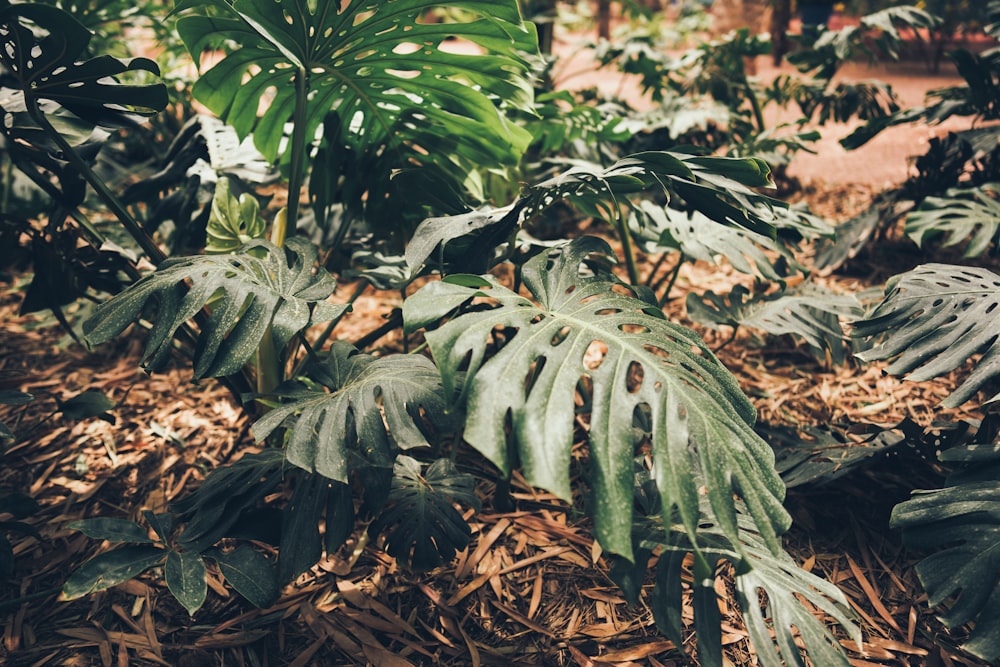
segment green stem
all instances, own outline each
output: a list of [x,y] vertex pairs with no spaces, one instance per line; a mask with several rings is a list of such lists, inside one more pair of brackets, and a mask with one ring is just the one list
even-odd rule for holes
[[25,99],[26,107],[30,116],[56,144],[67,161],[74,166],[91,186],[142,249],[153,264],[158,265],[166,259],[165,255],[137,221],[130,215],[125,207],[93,170],[51,125],[37,107],[35,100]]
[[307,144],[306,132],[307,128],[307,114],[309,79],[309,72],[304,69],[299,69],[296,73],[294,81],[296,98],[292,121],[293,127],[290,149],[290,167],[288,189],[288,207],[287,220],[294,230],[298,220],[298,210],[301,197],[305,173],[305,163]]
[[23,603],[55,595],[61,592],[62,588],[63,587],[59,586],[23,596],[18,598],[4,601],[0,601],[0,610],[18,606]]
[[686,259],[682,254],[678,259],[677,263],[670,275],[669,281],[659,302],[660,309],[664,307],[669,299],[669,295],[672,290],[679,275],[680,270]]
[[639,275],[630,233],[624,218],[619,210],[616,215],[614,223],[619,234],[625,260],[629,281],[631,285],[639,285],[641,281]]
[[756,94],[748,79],[744,70],[742,74],[742,84],[749,100],[758,130],[761,133],[765,131],[766,125],[761,106]]
[[723,342],[713,349],[713,353],[717,353],[734,341],[736,339],[739,328],[739,325],[733,325],[733,330],[730,336]]
[[665,261],[669,253],[665,251],[659,257],[654,264],[648,276],[647,275],[646,286],[656,289],[653,285],[655,277],[661,267]]

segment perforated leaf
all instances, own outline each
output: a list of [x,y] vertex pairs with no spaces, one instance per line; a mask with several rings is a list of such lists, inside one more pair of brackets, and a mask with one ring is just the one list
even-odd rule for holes
[[943,236],[942,245],[948,247],[969,241],[962,254],[966,257],[979,257],[996,245],[1000,223],[1000,202],[997,198],[1000,193],[996,184],[987,184],[977,188],[949,191],[946,197],[926,197],[917,210],[907,216],[905,231],[920,247],[930,238]]
[[[426,131],[445,139],[460,135],[470,151],[492,156],[520,153],[530,137],[524,131],[505,124],[492,98],[525,109],[532,95],[526,64],[517,51],[537,52],[537,40],[532,26],[522,23],[515,1],[447,0],[434,4],[470,12],[474,20],[448,24],[424,22],[422,18],[429,6],[424,0],[317,2],[295,0],[181,0],[176,9],[187,14],[178,20],[178,30],[190,52],[198,58],[205,47],[229,40],[238,46],[200,77],[193,90],[195,97],[245,136],[253,131],[255,144],[270,161],[278,157],[284,126],[293,114],[297,75],[309,94],[305,122],[306,137],[312,137],[328,112],[335,111],[346,129],[345,144],[356,147],[378,145],[392,138],[393,131]],[[483,47],[485,54],[473,56],[450,53],[440,45],[453,36]],[[259,102],[266,96],[271,99],[258,119]]]
[[275,407],[253,425],[252,432],[258,440],[264,439],[292,415],[298,415],[292,424],[285,448],[287,460],[295,465],[341,482],[348,482],[352,451],[360,453],[374,465],[392,466],[395,446],[405,449],[429,444],[418,424],[424,419],[442,426],[449,421],[439,373],[431,361],[421,355],[392,355],[380,358],[360,353],[350,343],[338,342],[333,345],[327,357],[311,374],[330,389],[330,393],[303,390],[283,394],[291,402]]
[[[935,552],[917,564],[917,573],[928,594],[928,603],[932,606],[945,605],[941,619],[948,627],[957,627],[973,621],[973,629],[963,648],[990,663],[1000,660],[1000,578],[997,571],[1000,557],[1000,446],[996,442],[972,445],[946,451],[947,459],[958,469],[949,478],[946,488],[932,491],[917,491],[911,499],[894,507],[891,520],[893,528],[901,528],[907,547]],[[984,468],[990,471],[980,475]]]
[[147,302],[155,298],[158,306],[156,321],[147,341],[143,362],[154,369],[164,362],[170,351],[172,337],[179,327],[206,307],[211,310],[202,328],[194,358],[195,378],[227,375],[238,371],[254,354],[269,325],[277,347],[284,345],[296,333],[310,324],[334,317],[349,306],[328,304],[324,301],[334,290],[335,280],[322,269],[314,274],[315,248],[303,240],[292,238],[283,249],[262,240],[248,243],[235,255],[193,256],[167,260],[153,273],[101,305],[82,326],[89,344],[100,344],[116,336],[142,314]]
[[437,459],[423,471],[420,462],[408,456],[399,456],[395,463],[393,480],[386,507],[369,528],[373,534],[384,534],[387,552],[406,564],[418,569],[429,569],[451,560],[459,550],[466,547],[471,537],[471,530],[462,515],[455,507],[456,503],[478,509],[480,504],[475,492],[475,477],[459,472],[454,463],[447,459]]
[[690,259],[704,261],[710,264],[718,264],[720,257],[725,258],[734,269],[743,273],[759,275],[769,280],[779,281],[787,274],[787,269],[781,270],[775,265],[780,259],[785,264],[796,265],[794,257],[783,244],[769,236],[738,227],[717,222],[698,212],[687,213],[659,206],[647,201],[640,204],[639,215],[633,218],[632,225],[633,232],[647,242],[646,246],[652,252],[662,252],[668,249],[677,250]]
[[701,297],[692,292],[687,295],[686,304],[688,315],[695,321],[713,328],[720,325],[753,327],[774,335],[789,334],[803,338],[819,360],[828,358],[836,365],[842,364],[845,358],[845,335],[840,323],[851,321],[863,315],[863,308],[853,295],[834,293],[810,283],[803,283],[797,287],[766,295],[752,295],[745,287],[738,285],[727,295],[718,295],[708,291]]
[[113,126],[122,122],[124,113],[150,115],[161,111],[167,104],[166,86],[161,83],[122,83],[117,78],[131,73],[142,72],[159,75],[157,64],[147,58],[137,58],[127,62],[106,55],[86,59],[86,52],[92,33],[69,14],[58,8],[41,4],[26,3],[6,6],[0,10],[0,39],[3,43],[0,53],[0,62],[30,105],[37,104],[41,100],[51,100],[91,123]]
[[883,342],[857,355],[864,360],[894,360],[885,370],[892,375],[907,374],[906,379],[917,381],[929,380],[958,368],[974,355],[983,353],[974,368],[954,392],[941,403],[946,407],[956,407],[969,399],[1000,375],[1000,349],[997,332],[1000,327],[1000,276],[986,269],[935,264],[927,264],[889,280],[883,300],[869,317],[854,324],[853,335],[859,337],[875,337]]
[[[484,299],[486,307],[472,308],[426,334],[449,396],[453,394],[459,369],[467,364],[468,379],[462,391],[468,413],[464,438],[506,473],[518,459],[528,482],[570,498],[569,470],[578,392],[590,408],[590,477],[596,533],[605,549],[630,557],[635,416],[648,410],[655,471],[666,516],[677,510],[692,540],[697,540],[699,486],[694,473],[703,474],[711,507],[724,531],[737,539],[733,492],[742,493],[768,546],[781,549],[777,537],[789,524],[781,502],[785,490],[774,470],[771,449],[751,430],[755,412],[733,378],[694,332],[665,320],[659,311],[634,295],[599,266],[615,259],[606,242],[586,236],[531,260],[523,268],[524,281],[539,303],[517,295],[490,278],[461,277],[452,282],[430,283],[404,302],[404,318],[408,331],[432,324],[475,299]],[[487,359],[487,349],[496,330],[501,330],[506,343]]]

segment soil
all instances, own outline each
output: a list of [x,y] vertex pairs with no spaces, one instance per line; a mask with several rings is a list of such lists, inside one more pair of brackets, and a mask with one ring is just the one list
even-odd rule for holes
[[[689,663],[657,631],[645,602],[630,608],[606,574],[610,562],[590,536],[587,525],[553,497],[514,479],[515,512],[500,512],[492,506],[489,486],[483,486],[484,510],[471,518],[473,541],[454,563],[424,574],[406,570],[368,542],[362,531],[283,591],[281,599],[270,609],[254,609],[211,574],[208,604],[191,618],[168,593],[160,577],[148,575],[71,603],[56,599],[66,575],[104,547],[66,526],[72,520],[95,516],[138,517],[140,509],[162,510],[213,469],[257,449],[234,398],[213,381],[193,383],[183,366],[150,377],[137,369],[142,341],[132,336],[90,352],[71,342],[47,316],[16,314],[23,282],[14,282],[0,296],[0,369],[25,371],[16,388],[38,396],[23,408],[0,407],[0,419],[23,436],[4,451],[0,488],[24,490],[39,502],[40,510],[25,519],[39,534],[32,536],[10,531],[17,571],[0,595],[3,632],[0,661],[7,665],[293,665],[606,665],[677,666]],[[841,587],[860,616],[865,638],[863,650],[847,645],[853,665],[979,665],[956,648],[963,632],[946,632],[927,605],[912,565],[917,561],[886,528],[890,509],[918,483],[935,484],[940,472],[929,464],[902,480],[891,464],[820,491],[792,494],[789,504],[797,521],[787,545],[802,565]],[[718,353],[756,404],[763,422],[800,425],[874,421],[887,424],[909,417],[925,425],[942,416],[936,405],[949,392],[950,380],[916,384],[885,376],[879,365],[827,368],[792,341],[742,334]],[[865,208],[878,190],[907,176],[907,156],[919,153],[929,137],[949,128],[900,127],[887,132],[860,151],[848,155],[836,142],[850,127],[826,127],[815,156],[800,156],[788,170],[801,184],[794,196],[838,222]],[[957,82],[955,74],[928,75],[920,62],[873,69],[858,65],[845,70],[843,77],[879,78],[892,84],[908,104],[918,104],[927,90]],[[686,323],[682,297],[689,290],[721,289],[745,278],[728,269],[700,264],[683,267],[667,315]],[[115,423],[93,419],[76,422],[55,413],[56,401],[92,389],[104,391],[117,406],[109,412]],[[722,588],[723,638],[729,665],[757,664],[731,597]],[[356,304],[355,331],[366,331],[398,302],[398,295],[368,293]],[[878,266],[868,274],[825,278],[837,288],[856,292],[875,284]],[[710,345],[722,346],[729,334],[702,330]],[[757,74],[765,78],[780,72],[761,60]],[[345,300],[355,286],[343,284],[336,294]],[[952,418],[976,417],[959,409]],[[398,346],[398,336],[380,342]]]

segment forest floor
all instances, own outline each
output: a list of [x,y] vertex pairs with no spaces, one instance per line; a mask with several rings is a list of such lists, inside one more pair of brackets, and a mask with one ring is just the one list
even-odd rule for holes
[[[142,345],[135,335],[89,351],[74,343],[45,315],[17,315],[22,282],[15,282],[0,294],[0,369],[25,371],[15,388],[38,397],[25,407],[0,408],[0,420],[21,434],[3,453],[0,488],[28,492],[41,508],[25,520],[38,530],[38,537],[9,533],[15,553],[15,577],[0,587],[0,663],[7,665],[183,665],[376,665],[576,665],[679,666],[689,661],[657,632],[645,603],[630,609],[607,574],[608,560],[591,538],[587,523],[553,497],[514,480],[514,496],[523,509],[502,514],[490,508],[490,488],[483,486],[484,510],[471,518],[473,541],[454,563],[423,574],[404,570],[357,532],[344,547],[284,589],[280,600],[270,609],[255,609],[211,576],[208,603],[192,619],[168,593],[161,579],[148,575],[78,601],[58,602],[58,590],[67,575],[102,546],[65,526],[72,520],[96,516],[137,517],[141,509],[161,510],[220,464],[257,450],[240,407],[213,381],[194,382],[182,366],[149,377],[137,368]],[[913,567],[918,558],[902,549],[898,535],[887,529],[889,510],[916,486],[937,484],[940,472],[930,463],[921,468],[887,461],[844,480],[807,492],[790,492],[788,506],[796,521],[786,544],[803,567],[826,577],[844,591],[864,627],[864,651],[846,643],[854,665],[978,665],[956,649],[963,633],[946,631],[928,608]],[[907,383],[884,375],[878,365],[824,366],[794,341],[742,333],[718,354],[754,401],[762,421],[774,425],[896,423],[908,417],[925,426],[942,416],[937,407],[953,385],[949,382]],[[841,155],[836,127],[825,131],[816,156],[799,157],[788,172],[800,182],[790,194],[832,220],[844,220],[867,206],[877,191],[906,177],[907,156],[918,153],[934,129],[902,127],[885,134],[860,152]],[[881,285],[887,276],[911,268],[919,256],[893,248],[856,263],[850,271],[823,279],[847,292]],[[725,268],[696,264],[683,268],[667,315],[687,324],[682,298],[688,290],[721,289],[745,278]],[[56,413],[57,401],[87,390],[103,391],[114,401],[113,424],[97,419],[75,422]],[[931,76],[910,64],[863,75],[887,81],[917,104],[926,90],[955,81],[954,76]],[[732,665],[756,664],[744,628],[723,582],[725,654]],[[355,305],[355,331],[362,332],[397,303],[399,296],[367,293]],[[728,332],[702,331],[713,348],[726,341]],[[975,414],[952,410],[951,418],[975,418]],[[347,283],[336,294],[344,299],[355,287]],[[390,350],[400,342],[391,336],[381,342]]]

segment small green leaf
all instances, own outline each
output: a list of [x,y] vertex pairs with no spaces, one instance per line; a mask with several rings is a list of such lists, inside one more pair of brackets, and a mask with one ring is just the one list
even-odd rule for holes
[[168,553],[164,549],[148,546],[126,546],[94,557],[70,575],[62,590],[61,600],[73,600],[98,591],[107,589],[134,578],[146,570],[161,563]]
[[237,592],[258,608],[266,608],[273,604],[279,593],[279,585],[275,570],[266,557],[249,546],[241,545],[231,552],[214,551],[212,556],[216,561],[224,577]]
[[164,571],[167,586],[176,599],[182,604],[191,616],[203,605],[207,594],[207,573],[204,561],[200,555],[188,552],[170,551],[167,555]]
[[282,520],[281,546],[278,557],[278,580],[283,583],[288,583],[317,563],[322,557],[323,543],[319,528],[331,481],[319,474],[299,474],[297,478],[297,484],[291,500],[283,513]]
[[168,542],[173,528],[173,520],[171,515],[167,513],[156,514],[149,510],[143,510],[143,516],[148,523],[159,537],[162,542]]
[[99,416],[116,407],[115,403],[102,392],[95,390],[88,390],[64,401],[59,401],[60,410],[66,418],[77,421]]
[[216,186],[206,231],[207,237],[205,252],[209,254],[222,254],[235,252],[246,243],[264,238],[266,231],[266,223],[260,214],[258,202],[252,195],[245,193],[238,198],[231,193],[229,178],[220,178]]
[[24,392],[9,390],[0,391],[0,404],[16,406],[26,404],[33,400],[34,396],[32,394]]
[[146,529],[131,521],[110,517],[102,517],[71,522],[68,527],[81,532],[94,539],[107,540],[113,542],[122,542],[146,544],[150,544],[155,541],[148,536]]

